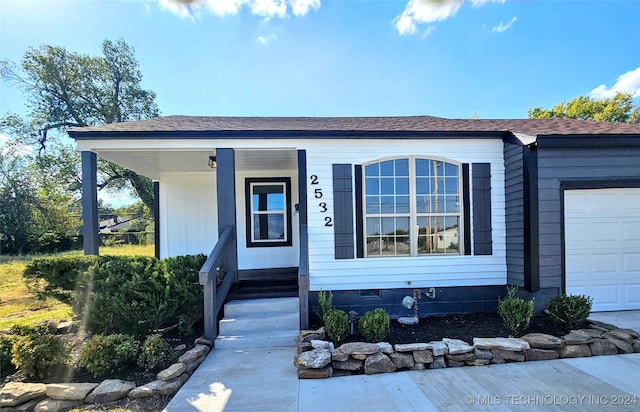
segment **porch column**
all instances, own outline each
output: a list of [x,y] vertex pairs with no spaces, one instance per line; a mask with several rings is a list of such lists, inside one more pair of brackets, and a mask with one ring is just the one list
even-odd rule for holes
[[299,301],[300,329],[309,329],[309,304],[308,300],[309,292],[309,279],[308,262],[309,258],[308,243],[308,231],[307,226],[308,222],[307,209],[307,175],[306,154],[306,150],[298,150],[298,188],[299,202],[298,206],[300,233],[298,285],[299,287]]
[[[235,176],[235,167],[234,150],[230,148],[218,148],[216,152],[217,170],[216,168],[217,190],[218,236],[220,236],[222,232],[227,225],[233,225],[236,233],[236,199]],[[237,273],[238,269],[237,256],[237,241],[227,247],[226,266],[227,273],[233,274],[235,277],[234,281],[237,281]]]
[[82,171],[82,193],[83,243],[85,255],[99,255],[99,222],[97,192],[97,157],[95,153],[88,151],[81,151]]
[[160,193],[159,182],[155,181],[153,182],[154,198],[154,212],[153,210],[154,218],[154,245],[155,257],[160,260]]

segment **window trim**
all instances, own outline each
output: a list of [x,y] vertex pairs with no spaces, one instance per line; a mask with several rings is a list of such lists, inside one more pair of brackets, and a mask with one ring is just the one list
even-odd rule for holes
[[[423,257],[436,256],[461,256],[465,254],[465,202],[466,194],[464,190],[463,180],[464,176],[462,162],[436,156],[408,155],[410,156],[400,156],[386,157],[363,163],[360,179],[362,187],[361,193],[362,233],[363,258]],[[453,216],[458,217],[458,253],[428,253],[422,254],[418,253],[418,233],[414,230],[409,229],[409,254],[369,255],[367,244],[367,217],[401,217],[407,215],[406,213],[382,214],[368,214],[366,210],[366,167],[378,163],[402,159],[407,159],[409,164],[408,168],[409,180],[409,228],[417,228],[418,217],[423,217],[426,213],[418,213],[416,205],[416,160],[438,161],[448,163],[456,166],[458,171],[459,212],[455,213],[441,213],[437,216]]]
[[[261,177],[259,178],[245,178],[245,206],[246,244],[247,248],[264,247],[283,247],[292,246],[292,223],[291,200],[291,177]],[[284,209],[285,229],[285,239],[281,240],[273,240],[257,241],[253,240],[253,218],[254,214],[252,208],[252,196],[253,198],[252,188],[256,183],[261,184],[266,184],[283,185],[285,189]]]

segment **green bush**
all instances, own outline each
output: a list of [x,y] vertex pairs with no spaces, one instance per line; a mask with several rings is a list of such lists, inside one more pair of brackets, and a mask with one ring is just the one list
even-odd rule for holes
[[17,335],[0,335],[0,378],[7,376],[15,372],[15,366],[11,363],[12,355],[12,348],[17,339]]
[[96,335],[83,343],[80,351],[79,362],[79,366],[83,367],[96,377],[105,376],[110,373],[114,373],[134,365],[138,354],[138,344],[133,336],[124,334],[114,334],[109,336],[100,335]]
[[50,334],[46,326],[36,326],[34,327],[16,327],[12,328],[13,333],[18,335],[12,347],[12,357],[11,361],[14,366],[22,371],[29,377],[43,378],[47,372],[52,366],[64,363],[67,359],[71,349],[59,338]]
[[333,295],[331,291],[327,294],[325,291],[321,290],[318,294],[319,312],[320,319],[324,319],[325,314],[326,314],[332,310],[332,305]]
[[358,322],[358,326],[360,331],[367,341],[375,343],[383,341],[388,335],[390,328],[390,318],[384,309],[378,308],[372,311],[366,312]]
[[518,289],[515,285],[512,287],[507,287],[507,295],[504,300],[499,300],[498,307],[498,313],[502,319],[505,326],[514,333],[520,332],[528,328],[534,309],[534,305],[533,301],[526,301],[515,296]]
[[337,343],[344,341],[348,334],[349,330],[349,321],[347,313],[341,310],[334,309],[330,309],[325,315],[323,319],[325,327],[326,332],[333,341]]
[[583,295],[560,295],[551,299],[548,303],[545,311],[557,325],[566,327],[571,329],[575,329],[585,323],[591,311],[592,301],[590,297]]
[[167,258],[162,261],[164,269],[168,277],[171,291],[171,304],[169,310],[168,316],[175,318],[178,322],[180,331],[185,334],[191,331],[194,324],[203,317],[203,289],[199,282],[199,270],[204,264],[207,257],[202,254]]
[[137,362],[140,367],[146,370],[151,371],[163,369],[175,361],[177,357],[169,343],[158,334],[154,334],[147,337],[142,346]]

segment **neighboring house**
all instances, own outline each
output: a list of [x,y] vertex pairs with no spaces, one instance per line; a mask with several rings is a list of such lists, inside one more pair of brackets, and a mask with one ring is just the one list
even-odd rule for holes
[[139,220],[138,218],[126,218],[115,216],[109,219],[99,221],[99,233],[109,233],[116,232],[122,230],[126,230],[130,229],[133,223]]
[[[230,273],[255,273],[260,269],[300,268],[301,325],[306,325],[308,305],[316,305],[318,290],[333,291],[335,306],[361,313],[380,306],[396,316],[408,314],[400,302],[416,288],[436,290],[435,298],[420,300],[421,315],[494,310],[507,284],[517,285],[534,298],[539,311],[549,298],[564,292],[592,295],[595,310],[640,309],[640,125],[560,119],[521,119],[515,120],[449,119],[425,116],[353,118],[241,118],[170,116],[132,122],[69,130],[83,156],[85,222],[90,220],[96,203],[94,188],[96,155],[154,179],[157,196],[156,245],[160,257],[197,253],[210,253],[227,225],[237,235],[228,259]],[[97,245],[85,233],[85,252],[97,254]],[[87,233],[98,232],[89,226]]]

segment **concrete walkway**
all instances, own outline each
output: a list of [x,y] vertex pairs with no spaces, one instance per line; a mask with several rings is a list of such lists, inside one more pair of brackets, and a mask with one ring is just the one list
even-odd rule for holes
[[[516,410],[520,409],[573,411],[592,410],[640,410],[640,354],[634,354],[532,362],[371,375],[348,376],[321,380],[298,380],[293,361],[296,348],[260,348],[247,350],[217,349],[211,353],[167,406],[166,412],[223,411],[298,412],[381,411],[453,411]],[[640,311],[626,311],[608,315],[596,314],[592,319],[640,330]]]

